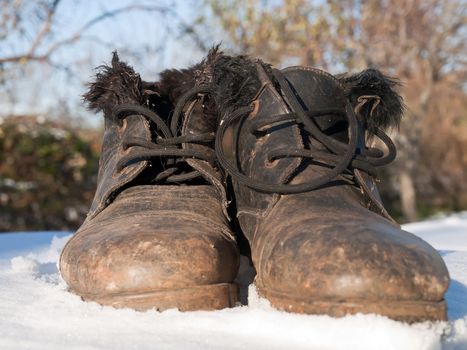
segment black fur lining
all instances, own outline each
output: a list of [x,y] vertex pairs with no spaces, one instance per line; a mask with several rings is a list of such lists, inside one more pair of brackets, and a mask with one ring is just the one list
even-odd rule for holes
[[160,82],[147,82],[142,80],[139,74],[136,73],[133,68],[126,63],[119,60],[118,54],[115,51],[112,58],[111,65],[103,65],[98,67],[95,80],[89,84],[89,91],[83,95],[83,99],[91,110],[98,112],[103,111],[106,116],[111,116],[112,111],[115,106],[122,103],[129,103],[141,105],[145,105],[152,109],[164,119],[168,119],[173,111],[178,100],[183,94],[195,86],[201,76],[206,76],[202,73],[214,58],[217,53],[217,48],[213,48],[205,60],[189,68],[180,70],[174,69],[169,69],[160,73]]
[[[89,84],[89,91],[83,95],[83,99],[91,110],[98,112],[103,111],[106,116],[110,116],[114,107],[119,104],[124,103],[145,104],[161,115],[164,119],[169,118],[179,98],[196,85],[205,84],[211,84],[215,87],[212,95],[205,101],[207,118],[217,118],[223,112],[230,111],[250,103],[258,91],[261,83],[258,79],[254,60],[244,55],[230,56],[223,53],[218,45],[213,47],[201,62],[185,69],[170,69],[162,71],[158,82],[152,83],[143,81],[133,68],[126,63],[119,60],[118,54],[114,51],[111,65],[98,66],[95,80]],[[270,73],[270,66],[261,62],[268,73]]]
[[207,84],[211,83],[212,77],[211,70],[217,58],[221,54],[218,50],[218,46],[214,46],[209,52],[205,59],[204,59],[199,63],[185,69],[169,69],[165,70],[160,73],[160,80],[157,85],[160,96],[170,101],[175,105],[180,97],[196,85]]
[[401,85],[400,81],[385,75],[378,70],[374,69],[366,69],[359,73],[351,75],[347,74],[338,75],[337,77],[343,86],[347,97],[355,108],[358,103],[358,97],[364,95],[378,95],[382,100],[371,113],[372,106],[368,106],[363,110],[363,114],[366,120],[368,130],[373,133],[376,128],[386,129],[399,127],[400,122],[405,108],[402,97],[394,90]]
[[[221,115],[228,113],[240,107],[247,106],[256,95],[262,85],[258,78],[255,63],[259,62],[265,69],[271,80],[275,84],[271,71],[271,66],[259,60],[254,60],[245,55],[233,56],[227,56],[216,47],[210,53],[212,59],[207,61],[212,67],[212,81],[216,87],[216,101]],[[375,69],[368,69],[353,75],[344,74],[336,76],[344,88],[346,96],[354,107],[358,104],[357,98],[362,95],[379,95],[382,101],[371,111],[371,105],[366,107],[362,110],[366,121],[366,126],[370,134],[378,128],[385,129],[398,127],[405,108],[401,96],[394,90],[401,85],[398,80],[387,76]]]
[[[105,115],[110,115],[114,106],[123,103],[147,104],[164,118],[169,118],[179,98],[197,84],[210,84],[214,87],[213,96],[206,101],[206,118],[218,118],[240,107],[246,106],[253,100],[262,85],[257,75],[256,62],[260,63],[272,79],[271,66],[259,60],[255,60],[245,55],[231,56],[224,54],[217,45],[212,48],[204,60],[186,69],[171,69],[161,72],[159,82],[153,83],[142,81],[140,77],[131,66],[119,60],[118,54],[114,52],[110,66],[99,66],[95,81],[90,84],[89,90],[83,97],[90,109],[97,111],[103,111]],[[342,74],[337,76],[343,87],[346,95],[354,107],[358,104],[357,98],[362,95],[379,95],[382,101],[370,114],[371,106],[366,106],[363,112],[367,122],[367,127],[371,134],[376,128],[386,129],[399,126],[404,110],[404,106],[401,96],[394,90],[401,85],[398,80],[387,76],[375,69],[368,69],[356,74]]]
[[213,75],[213,82],[215,87],[215,97],[221,116],[240,107],[248,106],[257,94],[261,87],[261,83],[257,75],[256,63],[260,63],[269,75],[272,76],[271,71],[271,66],[259,60],[254,60],[245,55],[233,56],[228,56],[220,52],[216,58],[212,71]]
[[[160,80],[157,84],[157,90],[161,98],[171,102],[174,106],[182,95],[196,85],[200,85],[207,84],[213,87],[212,93],[204,99],[204,108],[205,117],[215,122],[228,111],[232,111],[240,107],[248,105],[253,99],[257,93],[261,85],[256,72],[255,61],[244,55],[234,56],[225,55],[220,49],[218,44],[211,48],[205,59],[198,63],[186,69],[172,69],[166,70],[160,73]],[[270,65],[262,64],[269,73],[270,71]]]
[[117,53],[115,51],[111,62],[111,66],[104,65],[97,68],[95,81],[89,84],[89,91],[83,95],[83,99],[91,110],[97,111],[103,111],[106,116],[111,115],[113,108],[117,105],[123,103],[129,103],[142,104],[144,100],[143,92],[146,87],[143,83],[139,75],[134,70],[134,69],[125,63],[120,61]]
[[[240,67],[245,60],[242,56],[233,58],[225,55],[219,50],[219,46],[215,46],[209,52],[206,58],[199,63],[185,69],[168,69],[161,72],[159,81],[154,83],[143,81],[138,73],[125,62],[120,61],[118,54],[114,52],[110,65],[104,65],[97,67],[97,71],[94,81],[89,84],[89,90],[83,95],[83,99],[91,110],[98,112],[103,111],[106,115],[110,114],[115,106],[122,103],[148,104],[157,111],[160,107],[173,110],[179,98],[197,84],[210,84],[215,80],[224,91],[228,92],[228,96],[222,96],[232,102],[238,97],[231,93],[237,87],[235,83],[242,81],[246,78],[241,74],[241,70],[237,71],[236,66]],[[250,92],[254,93],[257,88],[253,87]],[[240,105],[242,98],[235,104]],[[249,78],[250,74],[245,77]]]
[[[249,104],[253,99],[257,93],[261,84],[257,76],[255,61],[244,55],[234,56],[230,56],[223,53],[217,45],[210,49],[209,53],[203,61],[187,69],[176,70],[172,69],[161,72],[161,79],[158,87],[161,97],[165,97],[174,103],[182,95],[196,84],[210,84],[214,87],[213,91],[211,108],[216,109],[221,114]],[[263,64],[266,70],[270,71],[270,65]]]

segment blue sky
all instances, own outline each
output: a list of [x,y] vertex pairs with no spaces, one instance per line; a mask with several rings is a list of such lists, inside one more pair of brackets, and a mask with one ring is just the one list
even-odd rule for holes
[[[79,43],[62,47],[52,57],[54,62],[66,67],[58,69],[45,64],[33,64],[23,67],[23,74],[7,77],[15,93],[15,99],[5,101],[0,97],[3,107],[0,114],[45,113],[58,104],[70,106],[74,114],[81,117],[85,123],[97,125],[101,118],[93,118],[80,102],[80,95],[85,91],[85,85],[93,76],[95,67],[109,61],[112,50],[117,49],[121,58],[133,66],[145,80],[156,80],[159,71],[168,68],[181,68],[199,61],[204,54],[190,38],[179,34],[179,22],[171,15],[164,16],[157,12],[133,11],[100,21],[86,32]],[[104,12],[136,4],[152,6],[169,6],[184,23],[191,23],[201,14],[210,17],[205,11],[202,0],[187,0],[133,1],[125,0],[103,1],[63,0],[58,7],[54,24],[54,36],[52,42],[68,37],[89,21]],[[17,54],[22,52],[31,45],[31,41],[38,29],[38,21],[31,18],[26,29],[27,34],[21,38],[10,35],[0,46],[0,55]],[[211,32],[202,34],[208,43],[222,40],[222,32]],[[164,51],[156,53],[159,46],[164,46]],[[49,43],[45,42],[42,50],[47,49]]]

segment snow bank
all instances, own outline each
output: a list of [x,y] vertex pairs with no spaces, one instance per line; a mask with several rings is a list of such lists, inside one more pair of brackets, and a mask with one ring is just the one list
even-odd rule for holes
[[273,309],[266,300],[258,297],[253,286],[249,287],[249,305],[213,312],[190,312],[182,313],[176,310],[138,312],[127,309],[115,309],[81,301],[79,297],[66,292],[66,286],[59,276],[56,263],[62,247],[70,236],[63,233],[36,233],[31,240],[31,234],[15,235],[0,235],[0,349],[181,349],[360,349],[430,349],[467,349],[467,213],[456,216],[420,223],[411,224],[404,227],[427,240],[441,251],[450,271],[453,281],[447,295],[449,307],[449,322],[427,323],[408,325],[375,315],[355,315],[336,319],[326,316],[317,316],[290,314]]
[[419,236],[425,240],[438,250],[459,251],[467,252],[467,211],[456,215],[447,216],[421,222],[413,223],[404,225],[404,229]]

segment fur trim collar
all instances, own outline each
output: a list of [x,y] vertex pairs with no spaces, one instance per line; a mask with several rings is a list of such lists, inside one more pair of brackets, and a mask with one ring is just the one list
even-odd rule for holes
[[[382,101],[374,108],[367,106],[362,110],[362,114],[365,118],[368,131],[371,135],[376,128],[387,129],[399,126],[404,110],[404,106],[401,96],[394,90],[401,84],[398,80],[389,77],[375,69],[367,69],[357,74],[351,75],[344,74],[337,77],[341,84],[348,99],[354,107],[359,103],[358,97],[364,95],[378,95]],[[271,70],[271,66],[259,60],[255,61],[244,55],[236,56],[226,56],[215,48],[215,52],[210,54],[215,58],[212,62],[213,82],[216,87],[216,101],[222,113],[226,113],[239,107],[248,105],[255,96],[260,88],[261,84],[258,78],[255,63],[260,62],[270,78],[275,83]]]
[[103,111],[106,116],[111,115],[113,108],[117,105],[123,103],[129,103],[142,104],[144,99],[143,96],[143,83],[139,75],[127,64],[119,60],[118,54],[114,52],[110,66],[103,65],[97,68],[95,81],[89,84],[89,91],[83,95],[83,99],[91,110],[97,111]]
[[[103,111],[106,116],[110,115],[115,105],[123,103],[146,104],[154,109],[164,118],[169,118],[170,114],[180,97],[197,84],[214,84],[214,95],[206,102],[209,118],[216,114],[218,118],[223,114],[249,104],[257,93],[261,86],[255,66],[256,62],[262,64],[269,76],[272,77],[270,65],[258,60],[254,60],[245,55],[231,56],[224,54],[218,46],[214,46],[203,61],[186,69],[171,69],[161,72],[159,82],[153,83],[142,81],[140,77],[131,66],[119,60],[118,54],[114,52],[110,66],[99,66],[95,81],[89,85],[89,90],[83,97],[90,109],[97,111]],[[343,74],[337,76],[344,89],[346,95],[355,108],[358,103],[358,97],[364,95],[379,95],[382,101],[373,110],[366,108],[362,113],[366,118],[367,126],[370,133],[378,127],[384,129],[398,126],[401,120],[404,109],[404,105],[401,97],[395,90],[401,83],[397,80],[389,77],[374,69],[367,69],[355,75]]]
[[396,79],[387,76],[378,70],[374,69],[368,69],[359,73],[351,75],[346,73],[336,76],[343,86],[347,97],[354,107],[358,104],[358,97],[365,95],[376,95],[380,97],[380,103],[374,108],[368,106],[361,112],[366,120],[368,130],[372,133],[377,128],[386,129],[399,127],[405,107],[401,96],[394,90],[402,84]]

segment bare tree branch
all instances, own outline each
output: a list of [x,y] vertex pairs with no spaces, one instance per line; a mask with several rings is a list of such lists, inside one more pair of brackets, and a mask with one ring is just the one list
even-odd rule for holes
[[201,48],[205,49],[203,42],[196,33],[193,27],[185,23],[181,17],[169,7],[135,4],[107,11],[93,18],[86,23],[79,29],[68,37],[52,44],[40,54],[37,53],[43,40],[51,31],[54,16],[60,0],[55,0],[48,11],[46,20],[42,28],[37,35],[28,51],[26,53],[4,57],[0,57],[0,64],[7,63],[25,63],[29,61],[48,61],[50,56],[59,49],[63,47],[74,43],[81,39],[83,34],[96,25],[104,20],[126,13],[135,11],[152,12],[157,12],[163,15],[170,15],[178,21],[184,33],[192,36],[196,45]]
[[27,52],[26,56],[33,56],[35,52],[35,51],[42,41],[46,35],[50,32],[52,25],[54,14],[55,16],[56,9],[61,0],[55,0],[50,7],[47,13],[47,17],[42,28],[39,32],[36,37],[33,41],[28,53]]

